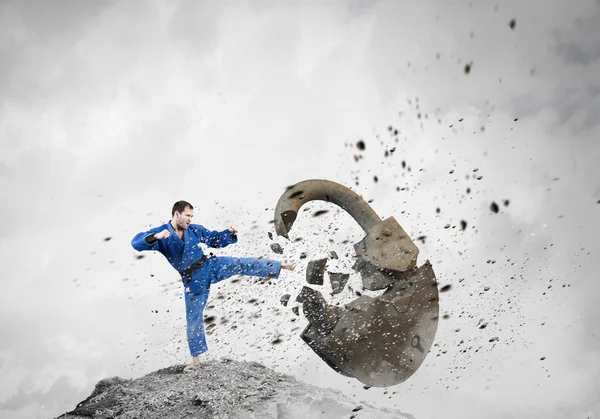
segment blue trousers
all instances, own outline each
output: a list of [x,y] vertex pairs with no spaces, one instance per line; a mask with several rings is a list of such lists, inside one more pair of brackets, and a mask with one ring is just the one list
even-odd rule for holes
[[194,273],[191,284],[184,291],[186,310],[187,335],[189,350],[193,357],[200,355],[208,350],[204,328],[203,312],[207,302],[211,284],[212,285],[237,274],[267,278],[278,278],[281,270],[281,262],[265,259],[224,257],[217,256],[209,258],[199,270]]

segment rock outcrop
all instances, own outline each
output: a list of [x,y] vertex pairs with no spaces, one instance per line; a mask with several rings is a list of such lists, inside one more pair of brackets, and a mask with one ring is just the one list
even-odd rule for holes
[[174,418],[273,418],[284,419],[315,418],[410,419],[414,416],[395,410],[378,408],[353,401],[339,391],[321,388],[297,381],[294,377],[278,373],[258,363],[233,361],[228,359],[206,361],[196,372],[183,373],[183,366],[175,366],[156,371],[136,379],[125,379],[114,377],[101,380],[87,399],[79,403],[74,410],[61,415],[56,419],[109,418],[131,419]]

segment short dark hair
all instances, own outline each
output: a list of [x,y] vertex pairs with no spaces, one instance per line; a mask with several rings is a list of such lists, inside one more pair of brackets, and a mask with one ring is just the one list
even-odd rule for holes
[[172,211],[172,216],[174,216],[175,212],[183,213],[183,211],[187,208],[193,209],[193,207],[189,202],[182,200],[176,202],[173,206]]

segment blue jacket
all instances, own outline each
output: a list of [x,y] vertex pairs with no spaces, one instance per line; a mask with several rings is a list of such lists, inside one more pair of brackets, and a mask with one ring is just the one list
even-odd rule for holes
[[[221,248],[237,242],[237,235],[230,233],[228,229],[221,231],[211,231],[200,225],[196,224],[191,224],[184,232],[184,240],[180,239],[172,227],[170,221],[160,226],[153,228],[145,232],[138,233],[133,239],[131,243],[134,249],[139,251],[150,250],[158,251],[164,255],[172,266],[179,272],[185,270],[193,263],[199,260],[204,254],[200,246],[200,242],[212,248]],[[169,237],[157,240],[152,243],[147,243],[145,238],[166,229],[172,234]]]

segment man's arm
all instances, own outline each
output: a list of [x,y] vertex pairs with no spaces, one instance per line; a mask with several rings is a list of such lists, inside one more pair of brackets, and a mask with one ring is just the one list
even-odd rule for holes
[[217,231],[209,230],[204,227],[200,225],[195,224],[191,224],[189,228],[193,230],[196,234],[200,241],[210,247],[215,248],[221,248],[237,242],[237,234],[233,232],[228,229],[221,231]]
[[147,231],[139,233],[132,239],[131,244],[134,249],[138,251],[151,250],[159,251],[159,246],[158,241],[165,233],[162,232],[170,233],[163,226],[159,226]]

